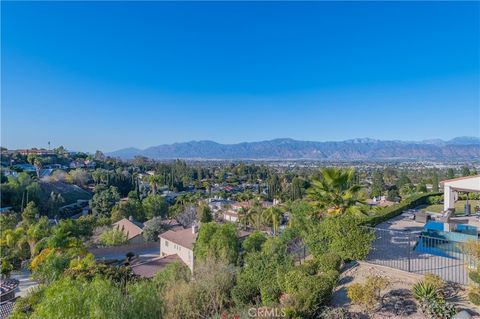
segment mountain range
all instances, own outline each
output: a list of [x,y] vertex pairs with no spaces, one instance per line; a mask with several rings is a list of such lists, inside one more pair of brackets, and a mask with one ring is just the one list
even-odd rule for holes
[[480,159],[480,137],[458,137],[448,141],[437,139],[419,141],[379,140],[367,138],[360,138],[342,141],[328,142],[302,141],[286,138],[255,142],[245,142],[234,144],[222,144],[211,141],[193,141],[181,143],[167,144],[150,147],[143,150],[135,148],[127,148],[108,153],[107,155],[123,159],[131,159],[137,156],[143,156],[154,159],[207,159],[230,160],[250,159],[254,160],[283,159],[300,159],[346,161],[358,160],[451,160]]

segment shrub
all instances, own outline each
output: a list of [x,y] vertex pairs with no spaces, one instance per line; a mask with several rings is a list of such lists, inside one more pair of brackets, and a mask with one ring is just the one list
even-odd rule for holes
[[341,265],[342,261],[340,257],[337,253],[331,252],[322,255],[317,258],[319,266],[320,271],[339,270]]
[[144,237],[146,241],[151,241],[151,242],[160,240],[159,239],[159,235],[164,231],[167,229],[162,219],[162,217],[153,217],[153,218],[149,220],[144,223],[143,236]]
[[255,231],[251,234],[243,241],[242,246],[242,247],[246,253],[247,252],[260,251],[263,244],[267,239],[267,238],[264,233],[257,231]]
[[442,298],[435,298],[437,299],[432,299],[425,302],[422,306],[422,310],[429,318],[434,319],[449,319],[453,317],[457,312],[454,306],[446,301]]
[[285,275],[284,284],[285,291],[288,295],[285,301],[285,304],[293,316],[297,316],[302,318],[309,317],[317,317],[321,311],[321,307],[325,305],[330,298],[338,277],[338,272],[333,270],[325,273],[321,273],[317,275],[310,275],[301,268],[294,268]]
[[385,277],[379,276],[369,276],[364,284],[356,283],[349,286],[347,292],[347,296],[351,299],[352,303],[357,304],[364,308],[368,313],[374,310],[382,300],[382,290],[386,289],[390,285],[389,281]]
[[420,281],[413,286],[412,291],[414,298],[420,301],[425,301],[433,299],[438,298],[440,294],[440,292],[439,288],[430,282],[424,281]]
[[430,284],[436,288],[439,292],[439,293],[443,293],[446,284],[445,282],[440,276],[429,273],[427,273],[424,277],[424,281],[429,284]]
[[111,246],[118,246],[127,243],[127,236],[120,230],[116,229],[112,229],[102,233],[99,238],[99,243],[103,245],[108,247]]
[[24,297],[21,297],[16,300],[12,313],[10,317],[14,319],[27,317],[33,313],[38,303],[42,300],[44,292],[46,287],[43,285],[37,285],[39,286],[32,287]]
[[333,217],[329,217],[322,220],[315,229],[307,234],[305,240],[313,256],[319,258],[327,252],[334,252],[340,256],[343,261],[352,260],[360,260],[365,258],[371,248],[371,244],[375,237],[372,231],[359,226],[362,220],[349,215],[340,215]]
[[414,298],[418,300],[420,304],[423,313],[430,318],[435,319],[447,319],[452,318],[456,314],[456,310],[454,306],[446,302],[443,295],[443,291],[446,283],[438,276],[431,274],[426,274],[424,279],[413,286],[412,291]]

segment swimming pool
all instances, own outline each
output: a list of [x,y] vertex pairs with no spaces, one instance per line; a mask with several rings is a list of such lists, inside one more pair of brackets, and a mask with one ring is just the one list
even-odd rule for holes
[[417,253],[427,253],[439,256],[453,258],[457,258],[456,256],[461,252],[460,245],[470,240],[478,240],[478,231],[477,227],[465,224],[447,224],[434,221],[430,221],[425,224],[414,249]]

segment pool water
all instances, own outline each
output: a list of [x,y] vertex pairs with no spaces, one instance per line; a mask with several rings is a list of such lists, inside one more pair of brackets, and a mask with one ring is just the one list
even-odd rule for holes
[[460,245],[470,240],[478,240],[478,229],[474,226],[463,224],[450,224],[449,227],[450,231],[445,231],[445,223],[433,221],[428,221],[424,226],[418,241],[414,249],[416,252],[423,253],[427,253],[439,256],[453,258],[461,252]]

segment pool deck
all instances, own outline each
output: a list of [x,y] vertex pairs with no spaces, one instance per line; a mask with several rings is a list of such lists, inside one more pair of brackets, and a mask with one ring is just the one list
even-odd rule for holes
[[[377,224],[377,228],[394,230],[415,232],[418,233],[422,231],[424,224],[415,221],[413,217],[416,210],[410,210],[398,216],[378,225]],[[480,228],[480,220],[475,216],[461,216],[457,217],[452,217],[450,222],[457,223],[466,224]],[[442,215],[438,213],[426,212],[432,216],[433,220],[440,218]]]
[[[372,250],[366,260],[368,262],[420,274],[433,273],[439,275],[445,280],[465,285],[469,282],[466,266],[471,264],[471,260],[465,255],[459,252],[456,244],[451,244],[452,251],[448,251],[448,257],[435,255],[417,250],[415,248],[417,244],[418,238],[425,224],[416,222],[413,218],[415,211],[411,210],[403,214],[378,225],[375,231],[377,237],[373,244]],[[461,221],[470,225],[480,227],[480,223],[474,215],[470,217],[457,217],[451,218],[452,222],[457,222]]]

